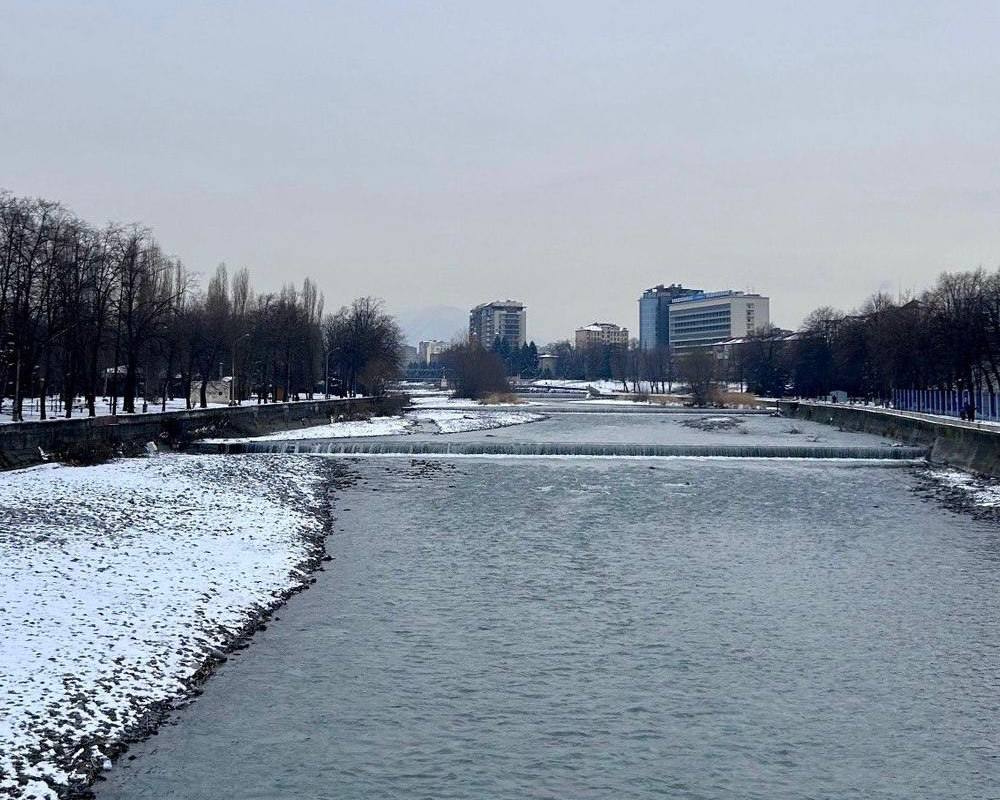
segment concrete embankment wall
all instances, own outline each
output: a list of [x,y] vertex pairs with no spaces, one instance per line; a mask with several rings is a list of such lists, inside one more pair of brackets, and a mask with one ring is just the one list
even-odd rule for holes
[[1000,477],[1000,431],[974,425],[900,414],[891,411],[858,406],[803,403],[792,401],[779,401],[779,407],[784,415],[834,425],[845,430],[866,432],[886,437],[906,444],[928,447],[930,462],[952,466]]
[[332,417],[357,417],[398,413],[408,400],[404,397],[386,397],[303,401],[171,412],[53,420],[0,425],[0,470],[40,463],[45,456],[55,459],[80,458],[139,445],[152,440],[161,446],[183,447],[193,440],[210,436],[240,436],[255,435],[325,423]]

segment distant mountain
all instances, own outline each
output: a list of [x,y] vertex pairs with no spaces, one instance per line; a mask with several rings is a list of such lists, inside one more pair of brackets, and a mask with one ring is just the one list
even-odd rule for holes
[[412,344],[432,339],[448,341],[468,330],[469,311],[450,306],[429,306],[395,311],[390,309],[402,329],[407,342]]

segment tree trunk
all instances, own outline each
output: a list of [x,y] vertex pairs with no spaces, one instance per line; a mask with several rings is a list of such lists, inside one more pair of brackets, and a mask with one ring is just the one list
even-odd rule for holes
[[135,395],[137,390],[136,359],[133,353],[127,353],[126,358],[127,359],[123,403],[123,413],[135,413]]
[[15,368],[15,385],[14,396],[12,404],[12,422],[18,422],[23,421],[23,357],[21,347],[17,347],[17,360]]
[[62,393],[63,409],[64,418],[69,419],[72,415],[72,407],[75,396],[76,380],[76,373],[75,362],[69,353],[64,360]]
[[114,350],[113,379],[111,398],[111,415],[117,415],[118,388],[118,363],[120,356],[120,332],[116,331],[115,345]]
[[96,392],[97,384],[99,379],[98,374],[99,337],[91,348],[89,374],[86,395],[86,403],[89,417],[96,417]]

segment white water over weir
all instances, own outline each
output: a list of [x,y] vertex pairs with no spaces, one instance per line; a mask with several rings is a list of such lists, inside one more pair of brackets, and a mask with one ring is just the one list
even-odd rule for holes
[[687,457],[838,459],[875,460],[921,460],[927,457],[927,449],[922,447],[882,446],[791,445],[661,444],[482,441],[410,441],[395,439],[379,441],[363,440],[311,440],[219,443],[198,445],[200,452],[251,453],[301,453],[355,455],[495,455],[528,456]]

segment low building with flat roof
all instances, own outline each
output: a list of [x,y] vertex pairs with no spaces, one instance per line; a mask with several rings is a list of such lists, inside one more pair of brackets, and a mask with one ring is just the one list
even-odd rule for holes
[[674,351],[709,345],[736,338],[749,336],[769,329],[769,298],[758,294],[749,294],[737,291],[721,291],[717,292],[692,294],[673,299],[668,307],[669,345]]
[[540,354],[538,357],[538,374],[542,376],[546,375],[551,376],[555,376],[559,358],[556,354]]

